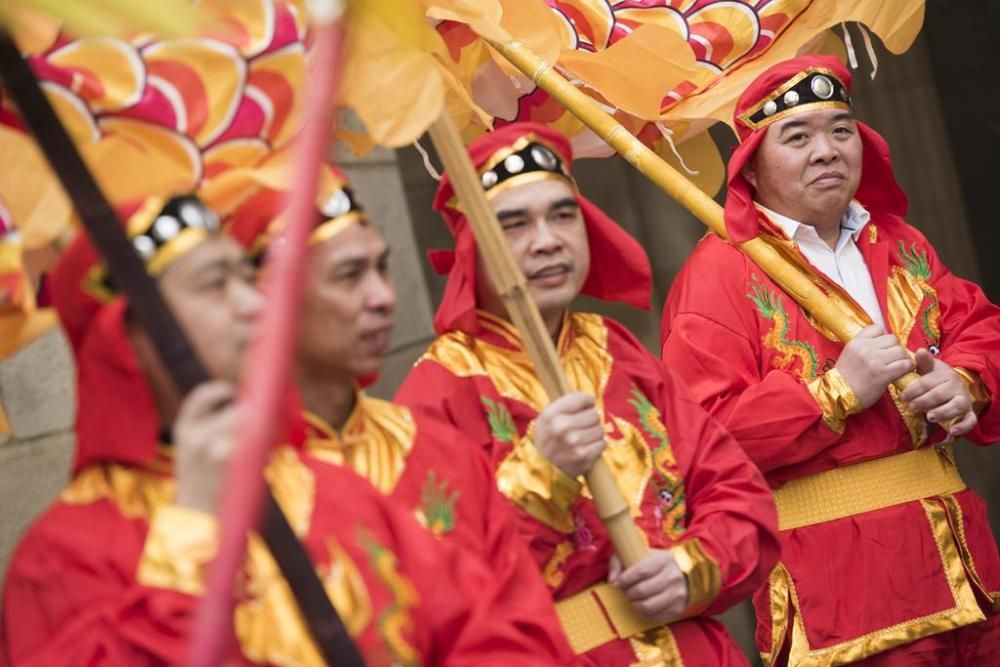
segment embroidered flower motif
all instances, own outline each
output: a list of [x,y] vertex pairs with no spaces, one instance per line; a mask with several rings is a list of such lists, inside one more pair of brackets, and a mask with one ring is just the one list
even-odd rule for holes
[[417,517],[421,524],[436,536],[451,532],[455,527],[455,504],[459,494],[458,489],[449,493],[448,488],[448,480],[444,479],[439,480],[435,471],[430,470],[421,492],[421,505],[417,512]]
[[575,526],[573,535],[577,550],[586,549],[594,548],[594,539],[593,534],[583,518],[575,515],[574,520]]

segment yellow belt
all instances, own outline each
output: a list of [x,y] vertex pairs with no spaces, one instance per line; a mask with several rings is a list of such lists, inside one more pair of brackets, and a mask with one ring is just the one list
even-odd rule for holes
[[834,469],[792,481],[774,492],[779,518],[779,530],[787,530],[829,521],[925,498],[957,492],[967,488],[954,462],[953,444],[939,447],[929,447]]
[[651,621],[635,611],[624,594],[608,582],[594,586],[563,600],[558,601],[555,606],[563,629],[575,653],[582,654],[616,639],[632,637],[644,631],[659,627],[662,623]]

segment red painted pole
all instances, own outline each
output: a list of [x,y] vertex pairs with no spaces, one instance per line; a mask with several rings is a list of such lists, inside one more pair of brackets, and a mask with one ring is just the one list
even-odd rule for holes
[[290,376],[291,359],[297,326],[308,240],[314,221],[320,165],[327,159],[340,72],[343,29],[334,10],[329,17],[315,16],[313,26],[314,41],[302,129],[298,140],[288,214],[290,222],[267,256],[265,294],[267,315],[259,320],[256,341],[245,362],[247,369],[239,400],[247,406],[246,414],[253,416],[239,426],[236,452],[230,464],[218,515],[220,520],[220,547],[210,570],[206,592],[198,610],[189,663],[190,667],[217,667],[223,663],[233,640],[234,586],[246,556],[247,533],[259,525],[264,487],[263,471],[278,434],[279,423]]

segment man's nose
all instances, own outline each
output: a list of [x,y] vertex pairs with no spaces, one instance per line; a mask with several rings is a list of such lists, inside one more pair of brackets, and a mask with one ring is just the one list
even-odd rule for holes
[[812,156],[812,160],[817,162],[826,163],[837,160],[839,154],[832,140],[825,135],[821,134],[814,138],[812,146],[813,151]]
[[536,221],[531,246],[532,252],[540,252],[545,253],[552,252],[561,248],[562,243],[558,236],[554,233],[547,219],[542,218]]
[[236,308],[237,315],[241,318],[252,319],[259,313],[263,306],[264,298],[262,294],[253,284],[238,281],[234,287],[232,299]]
[[371,309],[390,312],[394,310],[396,299],[395,289],[391,279],[386,275],[377,272],[368,283],[365,302],[367,307]]

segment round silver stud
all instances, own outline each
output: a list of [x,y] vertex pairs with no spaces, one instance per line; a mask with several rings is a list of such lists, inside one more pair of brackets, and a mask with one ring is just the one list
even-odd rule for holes
[[484,189],[489,189],[493,187],[498,183],[498,177],[495,171],[490,170],[482,174],[481,179],[481,183]]
[[771,116],[777,112],[777,103],[773,100],[769,100],[763,107],[763,111],[766,116]]
[[349,212],[351,207],[351,203],[349,195],[342,189],[339,189],[327,198],[320,207],[321,212],[329,218],[335,218],[343,215]]
[[159,241],[164,242],[171,240],[178,234],[181,228],[180,222],[175,218],[171,216],[159,216],[153,224],[152,229],[152,233]]
[[831,80],[826,75],[817,75],[811,80],[810,85],[812,92],[819,98],[825,100],[830,99],[834,93],[834,86]]
[[800,97],[798,93],[794,90],[790,90],[784,94],[783,99],[786,108],[795,106],[799,103]]
[[190,202],[186,202],[180,206],[179,215],[188,227],[200,227],[206,225],[206,221],[203,213],[203,209],[195,204]]
[[217,214],[210,209],[205,208],[203,211],[202,224],[208,229],[214,231],[221,229],[221,222]]
[[149,236],[143,235],[139,235],[132,240],[133,247],[137,251],[144,261],[148,261],[154,255],[156,248],[156,243]]
[[519,154],[513,154],[506,158],[503,163],[506,170],[511,174],[518,174],[525,168],[525,160]]
[[548,171],[556,171],[558,164],[558,160],[551,150],[545,147],[536,145],[532,147],[530,152],[533,159],[539,166]]

